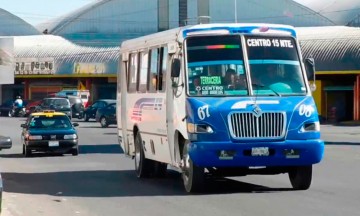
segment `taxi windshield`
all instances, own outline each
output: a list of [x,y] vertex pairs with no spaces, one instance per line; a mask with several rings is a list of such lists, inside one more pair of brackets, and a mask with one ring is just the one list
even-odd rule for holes
[[54,116],[50,117],[42,116],[35,116],[30,120],[29,127],[29,128],[34,129],[67,129],[72,127],[71,123],[67,116]]
[[240,40],[240,36],[236,35],[232,35],[228,36],[211,36],[191,37],[186,40],[187,58],[187,68],[188,74],[187,79],[188,94],[191,96],[213,96],[236,95],[248,95],[248,91],[242,51]]

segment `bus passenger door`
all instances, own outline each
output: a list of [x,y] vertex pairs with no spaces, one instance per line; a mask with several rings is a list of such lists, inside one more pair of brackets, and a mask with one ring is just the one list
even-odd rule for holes
[[119,74],[118,75],[118,80],[117,109],[117,121],[118,133],[119,139],[121,135],[121,146],[124,152],[124,155],[129,156],[130,156],[129,140],[127,128],[128,112],[128,108],[126,104],[127,98],[127,74],[128,66],[127,68],[128,61],[126,57],[126,54],[122,54],[122,58],[120,60],[120,70],[117,70],[121,73]]

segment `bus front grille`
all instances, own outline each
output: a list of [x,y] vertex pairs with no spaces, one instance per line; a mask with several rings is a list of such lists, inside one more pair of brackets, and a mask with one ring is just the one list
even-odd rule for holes
[[285,113],[281,112],[264,112],[257,116],[252,112],[237,112],[229,114],[228,121],[229,125],[230,133],[233,138],[262,138],[267,139],[265,138],[277,139],[283,137],[285,132],[285,125],[286,121],[285,117]]

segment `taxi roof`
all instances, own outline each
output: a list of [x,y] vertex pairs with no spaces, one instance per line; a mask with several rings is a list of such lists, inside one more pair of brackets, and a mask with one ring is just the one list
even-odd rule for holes
[[32,113],[31,116],[44,116],[48,117],[59,116],[66,116],[66,114],[61,112],[57,112],[53,110],[44,110],[44,111]]

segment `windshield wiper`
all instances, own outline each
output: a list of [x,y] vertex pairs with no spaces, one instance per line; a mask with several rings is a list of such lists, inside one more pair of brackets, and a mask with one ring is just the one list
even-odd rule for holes
[[265,89],[263,88],[271,90],[274,94],[280,97],[282,96],[282,95],[268,86],[267,86],[260,84],[256,83],[252,83],[252,87],[260,88]]

